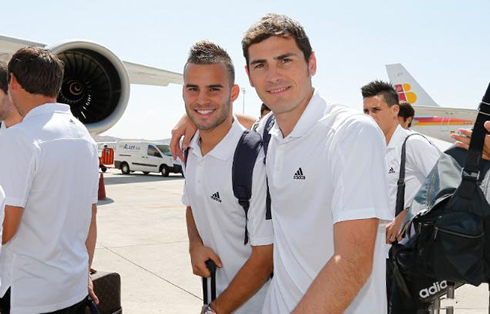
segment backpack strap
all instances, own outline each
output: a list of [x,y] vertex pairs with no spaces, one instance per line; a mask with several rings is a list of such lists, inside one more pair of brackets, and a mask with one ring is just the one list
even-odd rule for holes
[[[265,157],[264,158],[264,165],[266,162],[267,153],[268,149],[268,145],[270,141],[271,136],[269,133],[275,123],[275,117],[272,113],[267,119],[264,130],[263,131],[262,138]],[[272,219],[271,208],[271,198],[269,189],[268,178],[266,178],[267,187],[266,206],[266,220],[268,220]]]
[[432,143],[423,135],[419,133],[412,133],[407,136],[404,141],[402,147],[400,167],[399,174],[399,178],[397,182],[397,194],[396,199],[395,218],[399,214],[404,210],[405,184],[405,174],[406,152],[406,145],[407,141],[411,136],[418,135],[424,137],[432,146]]
[[184,150],[184,160],[185,158],[184,163],[185,168],[187,165],[187,163],[189,152],[190,147]]
[[[271,130],[275,123],[275,117],[272,113],[267,119],[264,130],[263,131],[262,138],[265,156],[267,156],[268,145],[270,141],[271,136],[269,132]],[[264,162],[265,164],[265,160],[264,158]]]
[[462,182],[460,186],[461,192],[461,196],[468,198],[473,198],[474,186],[480,178],[480,166],[485,138],[487,132],[483,124],[490,119],[490,84],[483,99],[479,106],[478,113],[473,130],[465,163],[462,174]]
[[252,185],[253,171],[257,157],[262,147],[262,141],[260,136],[258,133],[247,130],[245,130],[242,135],[235,150],[232,168],[232,178],[233,192],[239,203],[243,208],[245,212],[245,231],[244,244],[248,244],[248,230],[247,226],[248,222],[248,212],[250,205],[250,201],[252,194]]

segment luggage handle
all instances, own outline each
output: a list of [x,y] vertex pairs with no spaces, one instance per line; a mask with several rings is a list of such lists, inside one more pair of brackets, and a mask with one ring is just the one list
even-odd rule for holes
[[216,299],[216,271],[217,267],[215,263],[212,259],[208,259],[205,263],[207,267],[211,274],[210,276],[211,278],[211,302],[208,303],[208,293],[207,278],[203,277],[202,276],[203,294],[203,301],[204,305],[206,305],[210,303]]

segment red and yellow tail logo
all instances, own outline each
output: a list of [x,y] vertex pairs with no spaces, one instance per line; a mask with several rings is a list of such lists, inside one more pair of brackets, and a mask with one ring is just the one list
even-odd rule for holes
[[410,92],[411,88],[411,85],[407,83],[404,84],[399,84],[395,85],[396,90],[398,94],[400,102],[401,101],[406,101],[410,103],[410,104],[414,104],[417,100],[417,96],[414,92]]

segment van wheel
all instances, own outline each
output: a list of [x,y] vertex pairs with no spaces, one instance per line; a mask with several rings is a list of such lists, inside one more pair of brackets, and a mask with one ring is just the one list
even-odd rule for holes
[[169,175],[169,169],[166,165],[162,165],[160,169],[161,175],[164,177],[168,177]]
[[121,172],[124,174],[128,174],[130,173],[130,169],[128,164],[125,162],[121,164]]
[[143,171],[144,176],[145,175],[149,175],[149,172],[145,171]]

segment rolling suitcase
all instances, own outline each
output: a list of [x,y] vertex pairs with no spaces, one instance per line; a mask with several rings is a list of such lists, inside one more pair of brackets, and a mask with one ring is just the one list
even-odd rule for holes
[[88,307],[85,314],[93,314],[97,313],[104,314],[123,314],[121,303],[121,279],[119,274],[114,272],[111,273],[107,272],[91,270],[91,275],[93,282],[94,287],[94,291],[99,300],[99,305],[96,306],[98,312],[94,310],[93,305]]
[[205,305],[209,304],[216,299],[216,265],[213,260],[210,259],[206,261],[206,265],[209,270],[211,274],[210,278],[211,282],[211,299],[208,303],[208,289],[207,278],[202,277],[203,293],[203,304]]

